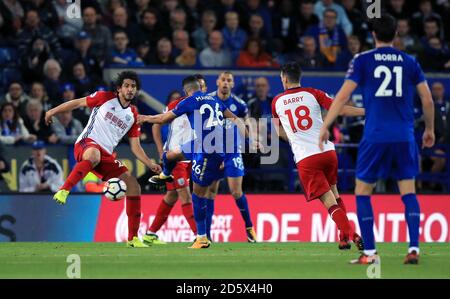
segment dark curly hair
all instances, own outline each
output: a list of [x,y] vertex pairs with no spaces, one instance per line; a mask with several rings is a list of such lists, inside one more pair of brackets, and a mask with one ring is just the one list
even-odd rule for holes
[[124,80],[127,79],[135,81],[137,89],[138,90],[140,89],[141,85],[141,83],[137,73],[133,71],[123,71],[119,73],[115,81],[115,83],[116,89],[120,88],[123,84]]

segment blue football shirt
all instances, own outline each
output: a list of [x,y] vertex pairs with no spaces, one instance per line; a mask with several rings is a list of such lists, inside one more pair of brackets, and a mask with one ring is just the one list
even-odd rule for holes
[[346,80],[351,80],[358,84],[362,94],[366,117],[364,133],[363,139],[369,142],[379,143],[386,142],[405,142],[414,140],[414,94],[417,85],[426,80],[423,72],[417,61],[411,56],[391,47],[381,47],[357,55],[352,61],[346,75]]

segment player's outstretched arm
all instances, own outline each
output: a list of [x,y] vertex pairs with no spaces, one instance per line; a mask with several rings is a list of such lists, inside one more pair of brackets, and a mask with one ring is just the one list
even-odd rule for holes
[[323,144],[327,142],[329,138],[329,130],[328,130],[331,125],[339,115],[344,106],[357,86],[356,82],[350,80],[346,80],[336,96],[326,116],[319,134],[319,148],[323,151]]
[[423,110],[425,125],[425,130],[422,139],[422,148],[427,147],[431,147],[435,144],[434,125],[434,105],[429,87],[426,81],[423,81],[416,86],[417,91],[421,100]]
[[57,106],[47,111],[45,115],[45,121],[48,126],[52,123],[52,117],[57,114],[63,112],[71,111],[78,108],[83,107],[87,107],[87,104],[86,97],[83,97],[83,98],[71,100]]
[[140,124],[147,122],[155,124],[163,124],[171,122],[171,121],[177,117],[177,115],[171,111],[169,111],[164,113],[155,115],[138,115],[137,123]]
[[130,147],[132,152],[136,157],[137,159],[143,163],[153,171],[157,173],[161,173],[161,167],[157,164],[152,161],[147,155],[143,149],[141,145],[139,137],[130,137],[129,139]]
[[360,108],[348,105],[344,105],[339,115],[342,116],[352,117],[363,116],[365,115],[365,110],[364,108]]

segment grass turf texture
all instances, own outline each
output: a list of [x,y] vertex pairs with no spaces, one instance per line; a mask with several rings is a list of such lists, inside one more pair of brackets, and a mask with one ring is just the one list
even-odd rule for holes
[[[79,254],[81,261],[81,278],[288,278],[367,278],[366,274],[367,266],[349,264],[349,260],[357,258],[359,254],[354,247],[348,251],[338,251],[336,243],[214,243],[209,249],[195,250],[187,248],[188,243],[174,243],[166,245],[154,245],[149,248],[126,248],[124,243],[0,243],[0,278],[66,278],[66,270],[69,264],[66,260],[69,254]],[[421,244],[421,259],[419,265],[403,265],[403,259],[406,253],[407,243],[383,243],[378,245],[378,250],[381,256],[381,278],[450,278],[450,244],[446,243],[435,244],[425,243]]]

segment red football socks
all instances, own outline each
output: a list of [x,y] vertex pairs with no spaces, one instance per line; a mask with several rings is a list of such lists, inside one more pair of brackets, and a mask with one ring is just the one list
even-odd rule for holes
[[197,229],[195,220],[194,215],[192,203],[186,203],[181,206],[183,214],[184,215],[190,227],[194,234],[195,236],[197,233]]
[[336,224],[339,230],[345,234],[346,236],[351,237],[352,231],[350,224],[345,212],[338,205],[334,205],[328,209],[328,211],[331,217]]
[[139,196],[127,196],[126,199],[126,213],[128,217],[128,240],[130,241],[134,238],[132,237],[138,236],[138,232],[140,224],[141,212],[141,197]]
[[342,199],[340,197],[336,199],[337,203],[339,206],[344,212],[345,213],[347,213],[345,205]]
[[156,215],[149,229],[150,232],[156,233],[167,220],[168,217],[173,207],[165,202],[163,198],[158,208]]
[[83,160],[83,161],[76,163],[76,164],[67,178],[65,182],[61,188],[59,189],[63,189],[69,191],[80,181],[93,169],[93,166],[90,160]]

